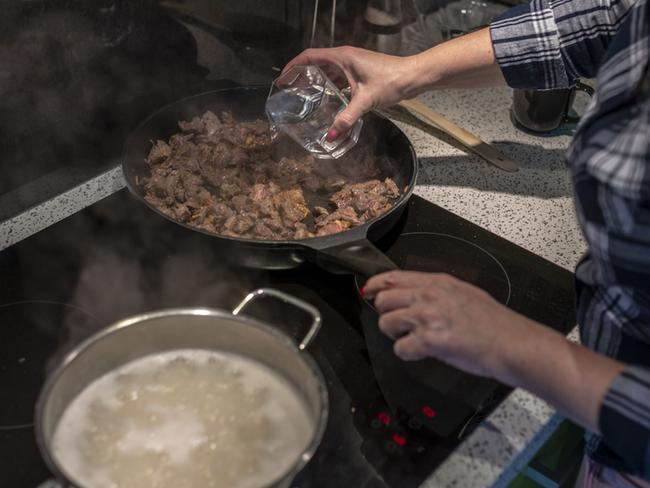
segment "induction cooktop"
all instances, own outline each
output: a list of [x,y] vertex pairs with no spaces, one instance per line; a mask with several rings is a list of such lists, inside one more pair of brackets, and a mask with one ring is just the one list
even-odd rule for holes
[[[3,486],[35,487],[52,478],[36,447],[33,425],[35,401],[47,374],[73,346],[97,330],[128,315],[168,307],[205,306],[231,310],[247,292],[262,286],[275,287],[316,305],[323,317],[323,327],[308,350],[324,372],[330,396],[330,419],[320,448],[291,486],[300,487],[418,487],[507,395],[510,389],[490,379],[472,376],[433,359],[411,363],[400,362],[386,346],[381,354],[371,353],[364,331],[376,318],[358,297],[353,276],[329,274],[309,264],[285,272],[242,269],[218,251],[211,237],[174,225],[145,208],[124,190],[0,253],[0,419],[0,478]],[[448,273],[480,286],[511,308],[566,334],[575,324],[573,281],[571,273],[419,197],[413,196],[398,226],[377,244],[402,268]],[[268,306],[250,312],[296,337],[306,318],[286,308]]]

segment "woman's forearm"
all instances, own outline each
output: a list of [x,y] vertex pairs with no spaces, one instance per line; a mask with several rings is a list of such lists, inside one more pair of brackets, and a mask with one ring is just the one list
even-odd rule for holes
[[488,27],[480,30],[446,42],[413,56],[414,73],[410,80],[410,97],[431,89],[464,88],[480,88],[507,85],[495,57]]
[[525,388],[547,401],[565,415],[592,432],[598,432],[598,421],[601,404],[613,380],[624,368],[623,364],[567,340],[561,334],[535,322],[525,319],[528,322],[525,327],[518,327],[512,342],[503,345],[505,371],[500,379],[514,386]]
[[348,46],[326,49],[307,49],[290,61],[284,68],[283,73],[299,65],[317,64],[338,69],[345,77],[351,89],[352,97],[347,107],[338,114],[327,135],[330,141],[349,131],[361,116],[373,109],[391,106],[404,99],[412,98],[430,89],[457,88],[475,88],[506,85],[494,55],[489,29],[486,28],[439,45],[417,55],[401,57],[388,55]]

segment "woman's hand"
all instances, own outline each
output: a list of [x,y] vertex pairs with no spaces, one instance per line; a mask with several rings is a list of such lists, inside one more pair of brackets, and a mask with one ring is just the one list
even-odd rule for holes
[[309,49],[304,51],[288,63],[284,71],[295,65],[317,64],[328,69],[335,67],[342,71],[351,90],[352,96],[348,107],[338,115],[328,134],[328,140],[334,140],[351,129],[357,120],[372,109],[393,105],[403,99],[413,95],[410,90],[413,78],[417,72],[415,57],[400,57],[387,55],[353,47],[347,46],[327,49]]
[[329,68],[338,68],[343,74],[352,91],[352,95],[349,106],[339,114],[328,134],[328,140],[333,140],[349,130],[361,116],[372,109],[390,106],[406,98],[412,98],[428,89],[469,88],[504,86],[505,82],[494,56],[489,28],[485,28],[435,46],[428,50],[409,57],[391,56],[348,46],[325,49],[308,49],[289,62],[284,71],[295,65],[315,64],[324,67],[329,74]]
[[566,340],[564,336],[552,329],[528,319],[502,305],[481,289],[444,274],[396,271],[377,275],[369,280],[363,290],[365,297],[375,299],[375,305],[380,313],[379,328],[395,340],[395,353],[404,359],[415,360],[431,356],[471,373],[492,377],[512,386],[525,388],[549,402],[574,421],[596,433],[598,426],[599,409],[605,394],[615,377],[623,371],[625,365]]
[[394,347],[396,354],[403,359],[416,360],[431,356],[471,373],[493,377],[508,382],[507,353],[513,348],[528,319],[512,311],[492,298],[488,293],[472,285],[445,274],[396,271],[378,275],[370,279],[364,288],[365,297],[374,297],[374,305],[380,313],[379,326],[384,333],[396,340]]

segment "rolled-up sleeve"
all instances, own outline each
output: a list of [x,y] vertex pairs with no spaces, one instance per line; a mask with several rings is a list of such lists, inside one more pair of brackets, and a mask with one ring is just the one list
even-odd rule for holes
[[633,474],[650,480],[650,369],[634,366],[628,366],[613,382],[603,402],[600,413],[599,424],[602,436],[608,447],[616,452],[620,457],[625,459]]
[[495,19],[489,26],[496,59],[509,86],[513,88],[540,89],[565,88],[574,85],[578,78],[593,78],[602,62],[609,44],[634,0],[534,0],[529,3],[516,6]]

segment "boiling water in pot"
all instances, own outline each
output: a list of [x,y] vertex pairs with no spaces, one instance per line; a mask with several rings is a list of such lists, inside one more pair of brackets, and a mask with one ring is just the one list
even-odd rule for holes
[[127,364],[97,379],[77,396],[66,409],[57,426],[53,439],[54,456],[70,477],[83,486],[92,488],[205,487],[251,488],[264,486],[288,470],[307,445],[313,434],[313,423],[306,404],[288,381],[267,367],[255,361],[233,354],[201,350],[177,350],[144,357]]

